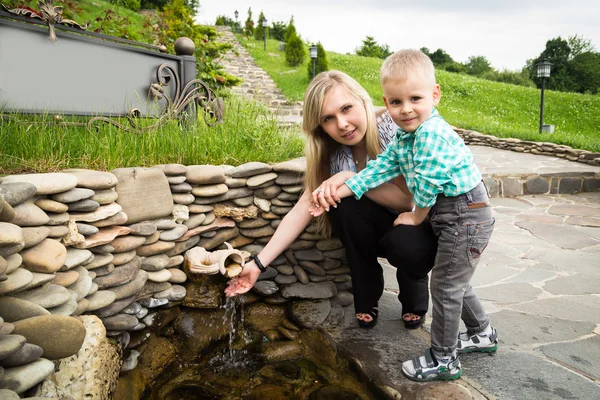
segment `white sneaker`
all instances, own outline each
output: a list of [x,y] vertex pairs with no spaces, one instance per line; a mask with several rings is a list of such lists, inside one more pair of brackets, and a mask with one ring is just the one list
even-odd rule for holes
[[456,349],[458,353],[481,352],[495,352],[498,347],[498,336],[495,328],[491,328],[491,333],[486,335],[478,334],[474,334],[469,336],[467,332],[463,332],[459,334],[458,344]]

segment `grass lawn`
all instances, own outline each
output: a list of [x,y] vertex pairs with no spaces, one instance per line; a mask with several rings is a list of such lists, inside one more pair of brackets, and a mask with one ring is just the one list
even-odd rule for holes
[[[555,125],[555,134],[539,134],[540,90],[485,80],[466,75],[437,71],[437,78],[442,90],[442,99],[438,108],[448,122],[460,128],[469,129],[501,137],[512,137],[526,140],[551,142],[568,145],[577,148],[600,152],[600,96],[587,95],[549,91],[545,91],[545,123]],[[259,66],[271,76],[285,95],[291,100],[302,100],[308,81],[307,67],[310,61],[307,48],[307,59],[304,64],[294,68],[287,66],[284,53],[279,51],[279,41],[267,40],[267,52],[263,52],[263,42],[237,37],[254,58]],[[383,105],[381,88],[379,82],[379,70],[384,60],[327,52],[329,68],[344,71],[357,80],[370,94],[376,105]]]
[[[18,116],[1,119],[0,140],[0,175],[21,173],[58,171],[67,168],[84,168],[108,171],[118,167],[153,166],[158,164],[177,163],[188,165],[206,164],[217,165],[225,164],[236,165],[252,161],[271,163],[292,159],[303,155],[304,139],[294,130],[282,130],[270,112],[262,105],[235,97],[225,99],[225,120],[213,127],[208,127],[201,118],[195,129],[188,129],[172,121],[158,130],[140,135],[125,132],[107,124],[99,123],[97,131],[77,126],[59,126],[52,124],[34,124]],[[37,122],[52,121],[52,116],[40,117]]]

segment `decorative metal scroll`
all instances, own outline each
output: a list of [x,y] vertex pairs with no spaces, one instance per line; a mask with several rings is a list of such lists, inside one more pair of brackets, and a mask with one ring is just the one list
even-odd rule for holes
[[68,26],[85,30],[87,29],[88,24],[83,25],[83,26],[72,20],[62,18],[63,6],[53,6],[53,0],[39,0],[38,4],[40,12],[38,13],[34,10],[23,7],[19,7],[11,9],[2,4],[0,4],[6,11],[12,14],[41,20],[47,23],[49,27],[49,40],[53,43],[55,43],[57,39],[54,29],[54,25],[57,24]]
[[[167,104],[164,112],[160,115],[155,123],[147,126],[140,126],[139,119],[142,115],[140,109],[132,109],[127,117],[130,126],[124,125],[109,117],[100,116],[90,119],[86,126],[90,129],[98,122],[103,122],[114,125],[120,129],[133,133],[144,133],[158,128],[170,120],[185,117],[186,111],[190,118],[196,118],[196,106],[198,105],[204,109],[204,118],[207,125],[212,126],[223,120],[224,112],[224,104],[222,98],[217,98],[212,90],[205,83],[198,79],[190,80],[182,90],[179,76],[175,70],[167,64],[161,64],[156,71],[157,83],[151,83],[148,96],[159,101],[165,100]],[[165,96],[166,89],[170,85],[174,80],[174,93],[172,97]]]

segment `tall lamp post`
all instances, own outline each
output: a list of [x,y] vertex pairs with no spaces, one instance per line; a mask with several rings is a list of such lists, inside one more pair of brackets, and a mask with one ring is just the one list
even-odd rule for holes
[[235,29],[236,33],[239,33],[238,20],[239,13],[238,10],[235,10],[234,13],[236,21],[235,24]]
[[264,51],[266,51],[266,47],[267,31],[267,19],[263,17],[263,19],[259,22],[263,25],[264,31]]
[[310,57],[312,60],[312,78],[316,77],[315,76],[315,64],[318,53],[318,50],[316,45],[314,43],[310,48]]
[[[550,77],[550,72],[552,64],[545,58],[541,60],[536,64],[537,70],[537,77],[542,79],[541,95],[540,112],[539,133],[542,133],[544,126],[543,122],[544,118],[544,98],[545,82],[545,78]],[[549,129],[549,130],[551,134],[551,130]],[[550,128],[550,126],[547,127]]]

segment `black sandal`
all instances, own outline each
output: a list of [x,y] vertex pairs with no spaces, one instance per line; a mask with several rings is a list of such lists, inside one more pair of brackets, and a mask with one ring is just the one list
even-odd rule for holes
[[[426,318],[426,314],[421,314],[423,315],[412,313],[404,313],[402,319],[404,323],[405,328],[410,330],[419,328],[420,327],[424,324]],[[404,315],[406,315],[407,314],[413,314],[419,316],[419,319],[415,320],[408,320],[408,321],[404,319]]]
[[358,319],[358,323],[361,328],[370,328],[374,327],[377,323],[378,313],[378,307],[374,307],[368,312],[362,314],[367,314],[371,316],[372,320],[367,322],[367,321],[362,320]]

